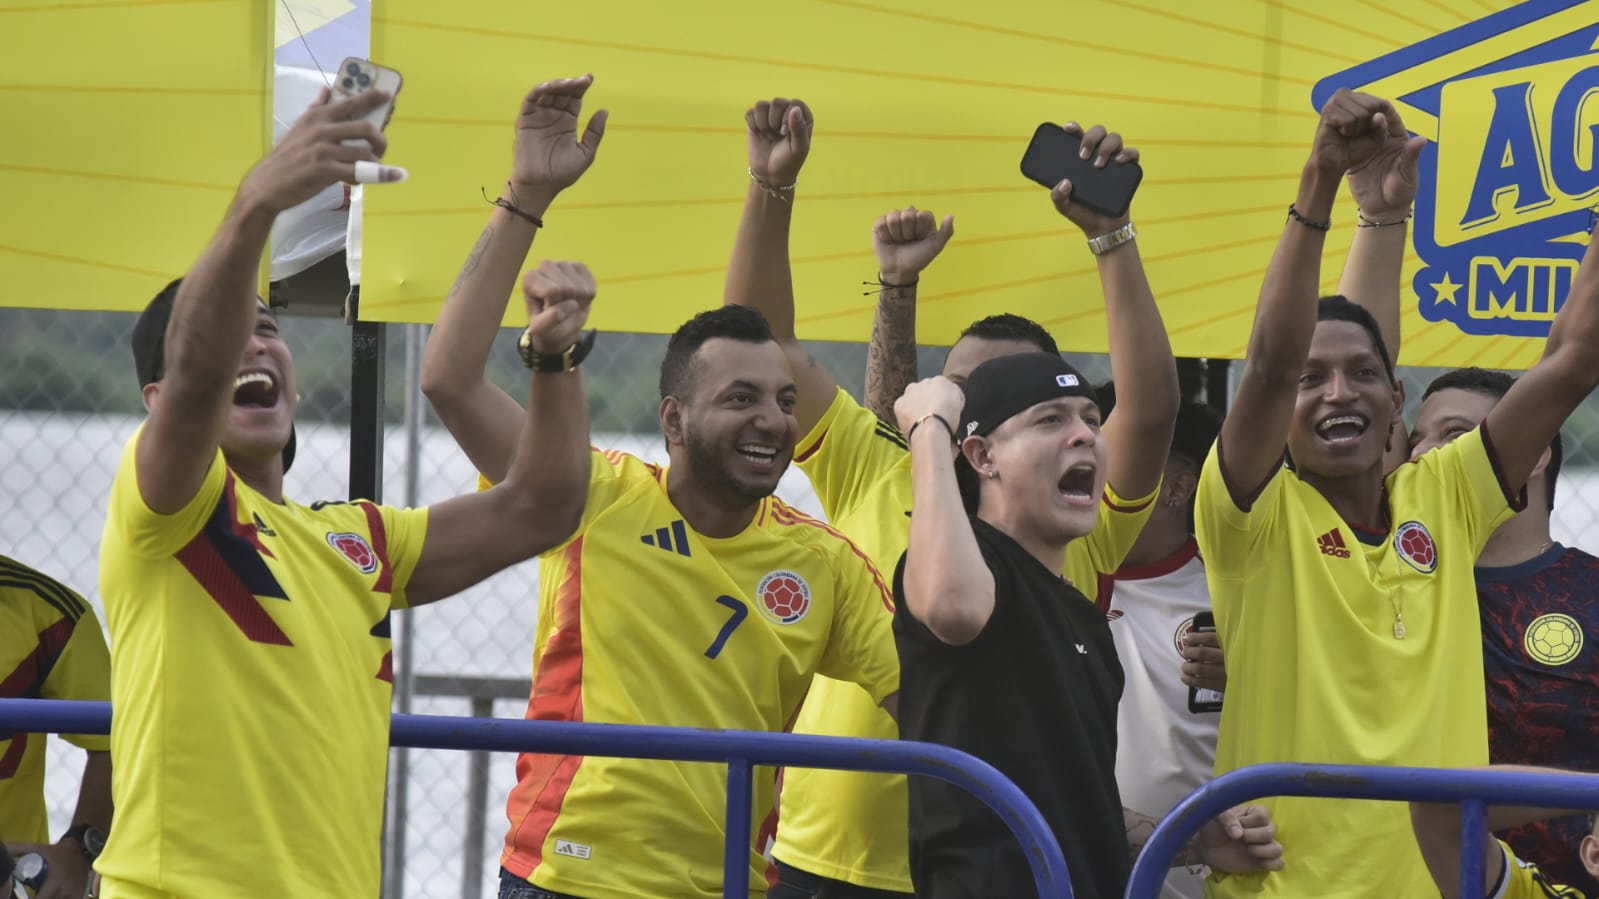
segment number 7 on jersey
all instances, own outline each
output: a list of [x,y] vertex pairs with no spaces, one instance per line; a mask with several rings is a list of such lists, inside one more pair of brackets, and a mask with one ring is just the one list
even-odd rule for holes
[[705,652],[707,658],[716,659],[722,651],[731,635],[748,616],[748,607],[746,603],[734,597],[724,595],[717,597],[715,601],[731,610],[731,615],[710,646]]

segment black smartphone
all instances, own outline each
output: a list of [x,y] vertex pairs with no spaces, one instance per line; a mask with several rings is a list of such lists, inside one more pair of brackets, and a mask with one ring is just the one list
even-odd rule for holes
[[[1190,687],[1188,697],[1188,708],[1192,714],[1221,712],[1223,705],[1223,694],[1213,690]],[[1216,629],[1213,612],[1206,610],[1196,614],[1193,620],[1192,633],[1214,633]]]
[[1081,137],[1051,123],[1042,123],[1036,130],[1020,164],[1022,175],[1050,189],[1065,179],[1070,179],[1073,186],[1072,201],[1109,217],[1118,217],[1126,213],[1142,178],[1142,168],[1136,163],[1118,163],[1111,159],[1104,168],[1095,168],[1092,159],[1080,159]]

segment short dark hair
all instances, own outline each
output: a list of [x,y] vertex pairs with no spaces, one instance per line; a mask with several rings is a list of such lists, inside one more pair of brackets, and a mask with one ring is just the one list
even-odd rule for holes
[[768,322],[760,312],[747,306],[727,305],[699,313],[681,326],[670,337],[661,368],[659,386],[661,398],[673,396],[683,399],[693,390],[693,361],[700,348],[709,340],[720,338],[755,344],[773,342],[775,338]]
[[[1440,391],[1452,389],[1469,391],[1501,400],[1516,382],[1516,378],[1505,373],[1476,367],[1467,367],[1447,371],[1428,384],[1422,396],[1423,401]],[[1553,512],[1557,479],[1563,460],[1563,441],[1558,429],[1549,446],[1550,460],[1545,470],[1548,509]]]
[[1370,311],[1341,295],[1332,295],[1321,298],[1318,302],[1317,321],[1340,321],[1354,323],[1366,330],[1373,345],[1383,364],[1390,384],[1395,381],[1394,362],[1381,333],[1380,327]]
[[136,373],[140,387],[160,381],[164,375],[164,352],[165,336],[177,294],[183,280],[179,278],[172,281],[149,302],[136,321],[132,332],[131,341]]
[[1043,326],[1025,317],[1008,313],[1002,313],[985,317],[974,322],[961,332],[960,338],[972,337],[990,340],[1011,340],[1032,343],[1042,352],[1058,355],[1060,351],[1054,339]]

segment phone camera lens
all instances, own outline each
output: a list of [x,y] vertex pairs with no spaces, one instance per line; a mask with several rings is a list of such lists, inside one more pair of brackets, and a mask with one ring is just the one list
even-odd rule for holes
[[349,77],[344,77],[341,82],[342,86],[347,90],[353,90],[355,86],[355,80]]
[[363,73],[357,76],[359,83],[362,88],[366,88],[370,85],[371,81],[370,77],[367,74]]
[[352,62],[346,68],[347,73],[351,75],[356,75],[360,73],[360,67],[358,63]]

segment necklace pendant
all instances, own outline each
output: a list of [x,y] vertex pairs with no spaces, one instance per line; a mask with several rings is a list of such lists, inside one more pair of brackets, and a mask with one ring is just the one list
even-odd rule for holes
[[1394,636],[1397,639],[1402,640],[1406,638],[1406,629],[1402,619],[1396,619],[1393,630]]

